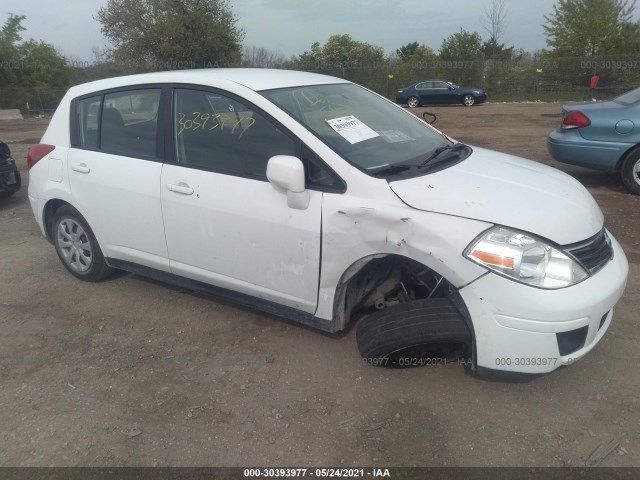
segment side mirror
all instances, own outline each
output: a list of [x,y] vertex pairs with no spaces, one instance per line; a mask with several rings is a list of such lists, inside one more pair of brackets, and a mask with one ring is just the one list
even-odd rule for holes
[[288,207],[303,210],[309,207],[310,195],[306,189],[305,180],[305,173],[302,161],[297,157],[285,155],[277,155],[270,158],[267,165],[266,175],[270,183],[276,187],[286,192]]

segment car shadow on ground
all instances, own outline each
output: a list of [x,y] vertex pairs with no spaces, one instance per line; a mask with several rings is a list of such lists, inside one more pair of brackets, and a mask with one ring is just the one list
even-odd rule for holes
[[607,188],[618,193],[628,193],[630,194],[624,186],[618,172],[611,172],[593,171],[585,169],[576,170],[565,171],[572,176],[586,187],[589,188]]

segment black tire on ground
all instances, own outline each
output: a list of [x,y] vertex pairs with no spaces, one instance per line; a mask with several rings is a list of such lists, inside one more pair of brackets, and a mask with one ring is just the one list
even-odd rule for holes
[[420,106],[420,102],[419,98],[415,96],[411,96],[407,101],[407,106],[410,108],[415,108]]
[[58,255],[65,268],[76,277],[85,281],[100,281],[113,273],[113,269],[107,265],[96,238],[87,222],[77,210],[69,205],[65,205],[55,212],[50,233]]
[[640,147],[637,147],[626,156],[621,169],[621,174],[623,182],[627,189],[634,194],[640,195]]
[[8,191],[0,192],[0,198],[6,198],[10,197],[15,193],[16,193],[21,186],[21,178],[20,173],[16,168],[15,172],[15,176],[17,185],[18,185],[18,189]]
[[471,350],[471,335],[463,318],[450,300],[446,298],[433,298],[408,302],[378,311],[363,319],[358,326],[356,336],[359,350],[363,358],[372,365],[395,368],[429,365],[436,365],[466,357]]

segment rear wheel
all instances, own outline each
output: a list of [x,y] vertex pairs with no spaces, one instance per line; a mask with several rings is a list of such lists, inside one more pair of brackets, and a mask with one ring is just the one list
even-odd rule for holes
[[473,106],[475,103],[475,98],[473,95],[469,94],[462,96],[462,104],[466,106]]
[[72,274],[78,278],[87,281],[98,281],[110,275],[113,271],[106,263],[97,241],[90,227],[80,213],[71,206],[67,205],[57,210],[53,218],[51,235],[58,255],[64,266]]
[[415,108],[420,106],[420,102],[419,98],[415,96],[412,96],[408,99],[407,104],[409,108]]
[[625,159],[621,170],[621,174],[623,182],[627,189],[636,195],[640,195],[640,146],[629,153]]
[[433,298],[408,302],[376,312],[362,320],[358,326],[356,336],[359,350],[363,358],[373,365],[394,368],[411,367],[427,365],[441,365],[467,356],[470,350],[471,335],[464,320],[451,301],[446,298]]

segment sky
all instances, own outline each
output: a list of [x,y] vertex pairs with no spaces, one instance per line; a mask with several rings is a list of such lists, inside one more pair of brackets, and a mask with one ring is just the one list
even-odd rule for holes
[[[324,44],[331,35],[347,33],[357,40],[383,47],[387,54],[406,44],[415,41],[438,50],[443,39],[463,28],[471,32],[476,31],[484,37],[488,36],[483,28],[486,23],[485,12],[491,0],[229,0],[230,5],[245,33],[244,45],[262,47],[288,57],[300,54],[309,49],[314,40]],[[100,31],[100,24],[93,18],[100,7],[106,5],[107,0],[2,0],[0,7],[0,20],[3,24],[9,13],[26,16],[23,40],[31,38],[54,45],[68,59],[86,62],[94,62],[94,51],[108,45]],[[546,47],[543,28],[544,16],[551,14],[556,0],[504,0],[507,8],[506,29],[503,39],[505,44],[532,52]]]

